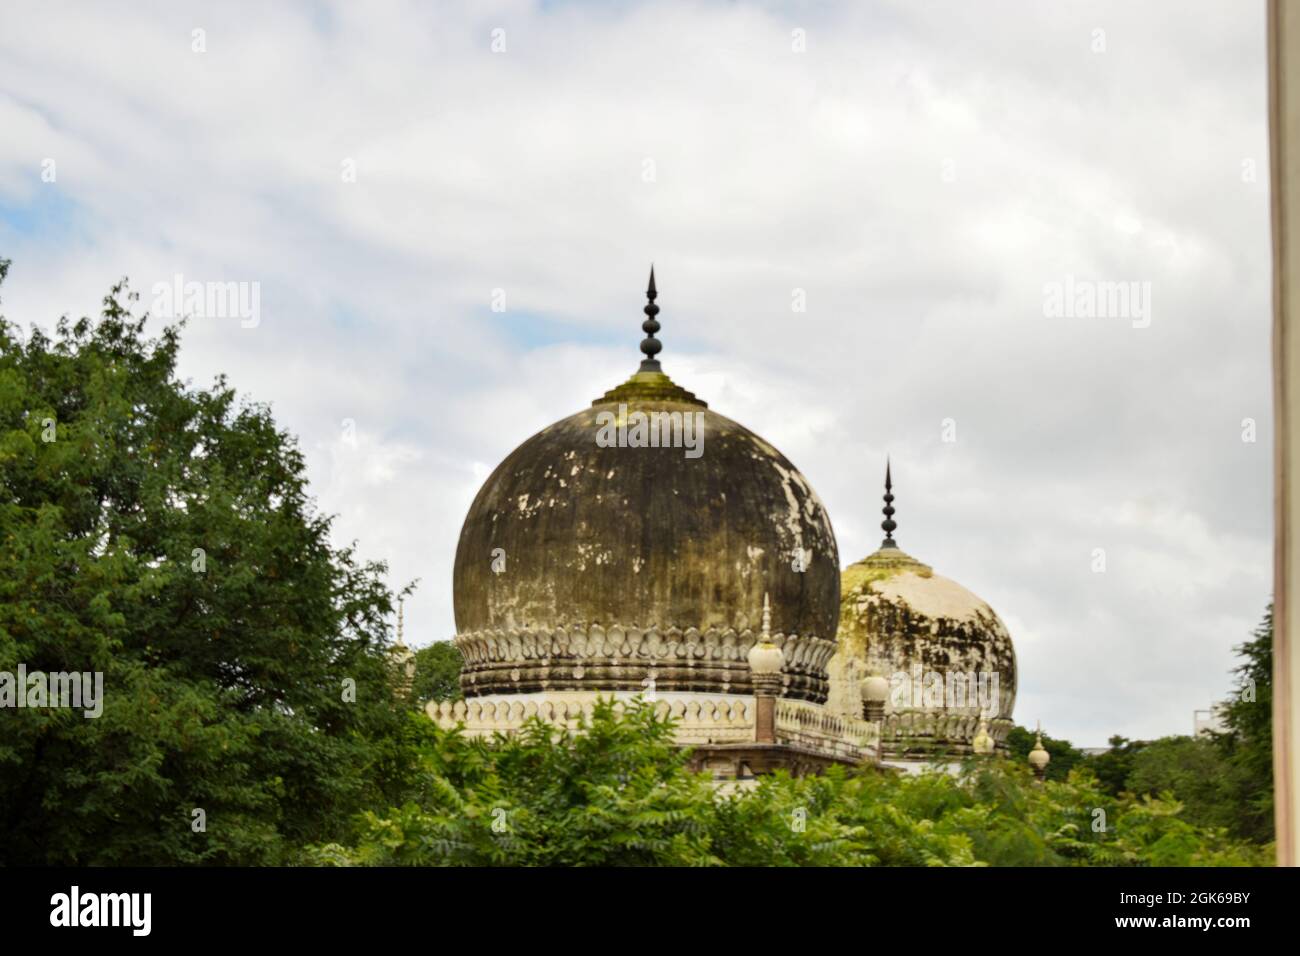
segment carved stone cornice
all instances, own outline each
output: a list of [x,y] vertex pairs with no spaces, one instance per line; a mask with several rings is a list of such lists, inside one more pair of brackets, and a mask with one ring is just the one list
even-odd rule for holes
[[[466,697],[544,691],[592,690],[615,691],[683,691],[745,695],[754,693],[747,655],[760,636],[750,628],[668,628],[662,631],[656,626],[591,625],[574,627],[498,629],[460,634],[454,640],[464,659],[460,685]],[[826,667],[837,646],[833,640],[813,636],[773,634],[770,639],[784,654],[782,696],[821,703],[827,695]]]

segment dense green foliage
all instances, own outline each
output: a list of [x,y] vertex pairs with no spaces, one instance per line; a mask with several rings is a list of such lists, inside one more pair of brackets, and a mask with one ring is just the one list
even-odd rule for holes
[[36,329],[25,340],[17,327],[0,319],[0,670],[103,672],[103,716],[88,720],[80,710],[37,708],[5,710],[0,721],[0,864],[278,863],[292,858],[301,845],[345,837],[361,808],[401,800],[412,773],[404,719],[389,693],[383,649],[391,600],[380,566],[363,564],[329,543],[329,518],[316,514],[306,493],[303,456],[262,406],[241,404],[224,382],[195,390],[174,377],[180,331],[170,327],[151,340],[129,309],[133,296],[121,285],[107,295],[100,320],[60,321],[52,338]]
[[1198,824],[1223,827],[1235,832],[1242,808],[1238,799],[1239,795],[1227,770],[1223,753],[1213,740],[1203,735],[1198,737],[1178,736],[1162,738],[1136,749],[1124,789],[1136,794],[1169,794],[1184,804],[1184,818]]
[[1261,842],[1273,839],[1274,829],[1273,748],[1272,733],[1273,609],[1271,603],[1250,641],[1235,648],[1244,661],[1236,670],[1236,686],[1223,711],[1227,732],[1214,738],[1225,760],[1230,787],[1235,796],[1237,817],[1233,823],[1234,831],[1247,838]]
[[1222,830],[1195,826],[1181,818],[1179,804],[1159,798],[1111,797],[1083,770],[1065,781],[1036,785],[1023,764],[1005,759],[972,762],[956,777],[939,772],[910,776],[886,772],[833,770],[821,776],[794,779],[784,774],[765,777],[753,787],[720,794],[705,775],[688,772],[685,755],[671,745],[671,726],[634,702],[622,716],[612,704],[600,705],[578,733],[563,732],[535,720],[519,735],[488,741],[430,729],[422,746],[426,778],[416,799],[383,813],[366,813],[363,838],[354,844],[322,846],[313,857],[321,863],[394,865],[1113,865],[1117,866],[1262,865],[1271,861],[1267,850],[1230,840]]
[[1114,735],[1108,741],[1108,751],[1091,756],[1087,761],[1089,769],[1095,774],[1103,787],[1109,792],[1116,795],[1128,789],[1128,779],[1132,771],[1136,756],[1147,744],[1143,741],[1133,741],[1120,735]]
[[457,700],[462,697],[459,682],[463,658],[452,642],[438,641],[416,651],[415,656],[416,667],[412,690],[415,700],[422,702],[433,700]]

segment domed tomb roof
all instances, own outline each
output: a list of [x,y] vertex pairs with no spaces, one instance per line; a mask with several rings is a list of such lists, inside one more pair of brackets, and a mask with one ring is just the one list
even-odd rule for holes
[[[829,518],[820,500],[799,471],[769,443],[673,383],[660,367],[656,295],[652,271],[641,367],[628,381],[522,443],[488,477],[469,510],[460,537],[454,568],[455,639],[465,658],[461,685],[467,696],[557,690],[700,691],[751,694],[747,653],[757,639],[765,593],[770,594],[773,640],[785,652],[784,696],[823,702],[839,612],[838,554]],[[637,448],[656,433],[664,440]],[[641,427],[654,417],[656,429]]]
[[885,539],[877,551],[845,569],[841,578],[841,609],[837,651],[829,666],[831,688],[828,706],[843,713],[860,714],[859,687],[866,675],[879,674],[892,682],[881,738],[887,754],[898,756],[967,752],[983,718],[987,719],[989,732],[1000,747],[1010,727],[1017,686],[1017,666],[1012,640],[1005,625],[989,605],[973,593],[902,551],[893,539],[892,481],[887,467]]

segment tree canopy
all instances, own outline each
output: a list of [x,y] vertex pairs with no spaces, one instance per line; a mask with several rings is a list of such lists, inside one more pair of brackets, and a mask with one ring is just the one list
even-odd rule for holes
[[383,581],[383,565],[360,563],[350,549],[330,545],[330,518],[317,513],[307,493],[303,455],[263,406],[241,401],[223,379],[206,389],[177,381],[178,325],[150,339],[130,308],[136,298],[123,282],[108,293],[99,319],[61,320],[52,334],[22,331],[0,317],[0,671],[102,672],[105,704],[98,719],[65,709],[12,709],[0,723],[0,862],[53,864],[274,863],[291,859],[298,846],[344,836],[360,809],[396,797],[406,779],[403,717],[390,698],[384,651],[393,598]]
[[413,696],[422,703],[430,700],[458,700],[462,696],[459,683],[462,661],[462,656],[453,644],[447,641],[437,641],[416,651],[415,658],[416,668],[413,681]]
[[1223,829],[1198,826],[1183,819],[1178,802],[1160,797],[1111,796],[1086,770],[1075,770],[1064,782],[1035,783],[1026,764],[1004,758],[970,761],[959,775],[933,771],[916,775],[836,767],[819,776],[795,778],[780,772],[729,792],[717,790],[707,775],[689,771],[684,753],[672,745],[672,726],[648,705],[603,702],[579,728],[562,730],[535,719],[516,735],[488,740],[437,729],[423,737],[425,779],[419,793],[402,805],[366,813],[362,836],[354,844],[323,844],[312,853],[315,862],[339,865],[470,865],[583,866],[593,865],[834,866],[1104,865],[1109,866],[1263,865],[1271,861],[1267,849],[1233,840]]

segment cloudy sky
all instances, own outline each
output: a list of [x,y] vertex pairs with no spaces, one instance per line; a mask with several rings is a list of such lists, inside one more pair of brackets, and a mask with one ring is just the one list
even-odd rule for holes
[[[221,370],[301,438],[321,507],[338,514],[337,537],[391,563],[394,584],[422,582],[407,610],[407,634],[419,644],[452,636],[451,569],[460,522],[489,469],[534,431],[581,408],[634,369],[647,265],[657,264],[666,371],[717,409],[766,437],[798,465],[829,507],[845,564],[876,548],[884,455],[893,457],[901,545],[988,600],[1012,629],[1022,672],[1016,718],[1082,744],[1190,731],[1193,712],[1226,693],[1234,655],[1270,600],[1271,548],[1268,181],[1263,3],[1251,2],[656,3],[73,4],[7,2],[0,12],[0,256],[13,259],[2,312],[23,325],[94,312],[109,284],[125,274],[150,306],[155,282],[257,282],[257,324],[230,317],[195,318],[186,334],[182,372],[201,386]],[[1056,315],[1046,300],[1067,284],[1134,283],[1139,293],[1120,314]]]

